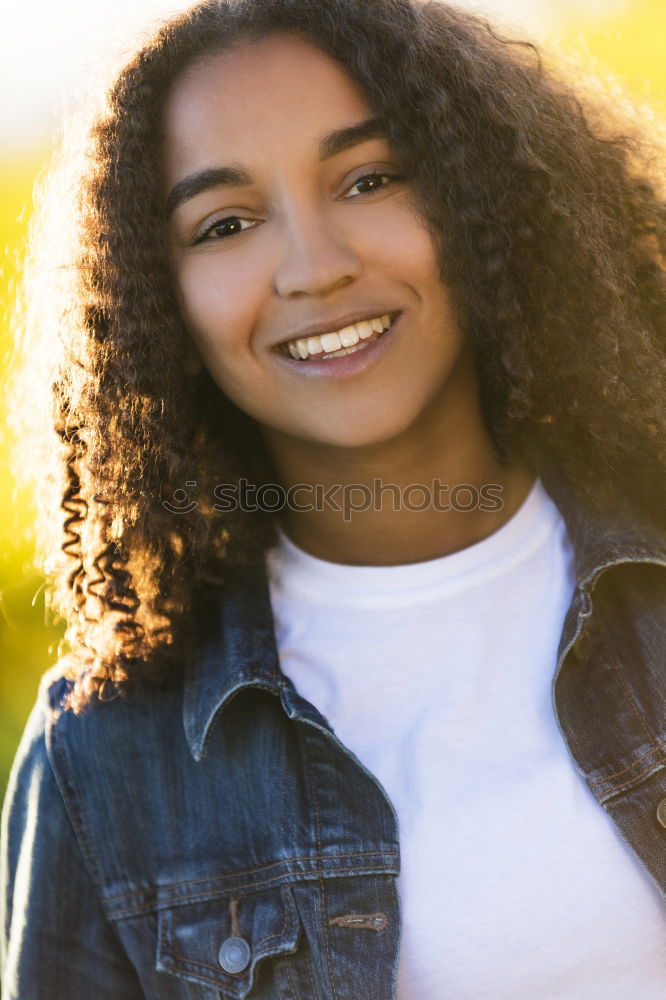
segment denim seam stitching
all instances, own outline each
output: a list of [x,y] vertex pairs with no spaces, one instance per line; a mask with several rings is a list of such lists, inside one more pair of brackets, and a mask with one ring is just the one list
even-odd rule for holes
[[[166,888],[171,889],[181,886],[194,886],[201,883],[223,883],[230,879],[237,878],[242,878],[269,870],[277,865],[307,861],[319,862],[324,860],[382,856],[399,858],[398,852],[390,851],[366,851],[364,852],[348,852],[343,854],[332,856],[320,854],[290,857],[278,862],[243,871],[210,878],[186,879],[171,883]],[[105,902],[110,904],[127,898],[131,898],[142,892],[152,890],[136,890],[105,897]],[[302,873],[287,873],[287,875],[275,876],[265,882],[256,883],[256,885],[272,884],[277,878],[298,876]],[[239,889],[247,888],[255,883],[248,883],[239,887]],[[336,867],[330,871],[338,871]],[[304,873],[305,877],[312,873]],[[226,895],[223,889],[221,894]]]
[[610,788],[607,793],[601,795],[600,801],[605,802],[630,788],[643,779],[649,777],[654,773],[658,773],[663,770],[665,761],[663,759],[661,762],[657,762],[652,765],[629,781],[615,787]]
[[[284,962],[288,982],[288,986],[291,992],[293,1000],[296,1000],[297,996],[291,973],[290,962]],[[288,997],[287,1000],[291,1000]]]
[[[589,782],[589,787],[593,789],[598,786],[603,785],[616,778],[622,776],[635,769],[641,760],[648,755],[653,754],[655,750],[660,751],[666,748],[666,741],[659,741],[659,742],[640,753],[632,763],[608,776],[597,778]],[[647,772],[641,772],[641,775]]]
[[[198,894],[180,897],[158,905],[154,902],[128,907],[115,913],[109,918],[115,920],[169,908],[191,902],[203,902],[216,896],[220,893],[217,891],[206,894]],[[269,885],[284,878],[282,875],[262,883],[250,883],[237,887],[233,891],[240,891]],[[358,875],[358,870],[353,868],[331,869],[335,875]],[[291,876],[291,881],[316,881],[310,876]],[[372,870],[367,874],[398,874],[393,872],[387,873],[383,872],[383,868]],[[325,873],[322,873],[322,877],[325,883]]]
[[289,922],[289,917],[293,918],[296,916],[293,901],[287,898],[284,893],[280,893],[284,904],[283,919],[283,924],[279,933],[268,935],[258,941],[254,947],[259,948],[260,945],[268,941],[283,937],[286,933]]
[[312,965],[311,961],[310,956],[306,954],[305,959],[305,963],[310,984],[312,989],[312,994],[313,1000],[317,996],[318,992],[316,987]]
[[[337,1000],[337,993],[333,977],[330,950],[330,942],[326,918],[326,908],[325,885],[321,863],[319,860],[319,879],[321,904],[320,905],[326,957],[330,986],[333,993],[333,1000]],[[318,857],[321,858],[322,852],[321,829],[318,801],[312,773],[312,767],[310,756],[305,747],[305,760],[308,777],[308,782],[315,812],[315,822]]]
[[[666,764],[666,758],[661,752],[662,745],[648,727],[631,692],[627,686],[621,669],[616,662],[615,657],[609,657],[611,669],[619,683],[620,689],[626,703],[650,742],[650,748],[656,755],[658,763],[651,765],[645,770],[631,779],[616,787],[611,786],[603,797],[604,801],[636,783],[660,766],[659,761]],[[612,780],[612,776],[605,779],[601,778],[596,780],[595,787],[602,783],[606,783]]]

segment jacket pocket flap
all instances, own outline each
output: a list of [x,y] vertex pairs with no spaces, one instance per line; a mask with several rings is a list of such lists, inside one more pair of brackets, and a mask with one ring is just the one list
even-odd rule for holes
[[257,965],[267,959],[289,954],[296,950],[300,926],[292,893],[288,884],[265,891],[177,905],[160,911],[158,919],[157,969],[199,983],[214,987],[235,1000],[243,1000],[252,990]]

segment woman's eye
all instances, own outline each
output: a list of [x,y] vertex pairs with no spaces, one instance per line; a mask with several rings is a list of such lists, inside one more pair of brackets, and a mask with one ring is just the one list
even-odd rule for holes
[[254,221],[235,216],[231,216],[215,220],[196,236],[194,243],[198,244],[205,241],[219,240],[236,235],[241,232],[256,225]]
[[382,189],[392,182],[400,180],[400,176],[385,173],[375,172],[371,172],[357,179],[345,194],[344,198],[352,198],[363,194],[367,194]]

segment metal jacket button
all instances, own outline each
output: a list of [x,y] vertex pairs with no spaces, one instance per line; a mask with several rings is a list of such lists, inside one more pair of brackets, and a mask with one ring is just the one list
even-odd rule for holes
[[232,936],[224,941],[219,950],[218,958],[220,966],[228,973],[237,974],[243,972],[247,967],[250,961],[251,953],[249,945],[243,938]]
[[658,821],[662,827],[666,828],[666,797],[660,801],[657,807],[656,814]]

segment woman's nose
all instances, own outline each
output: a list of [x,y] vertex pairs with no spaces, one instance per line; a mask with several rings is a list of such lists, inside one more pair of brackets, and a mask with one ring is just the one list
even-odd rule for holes
[[324,214],[313,214],[306,217],[292,218],[285,228],[284,241],[275,274],[275,288],[281,298],[292,298],[296,296],[323,296],[351,282],[360,275],[361,267],[360,260],[341,231],[334,228]]

